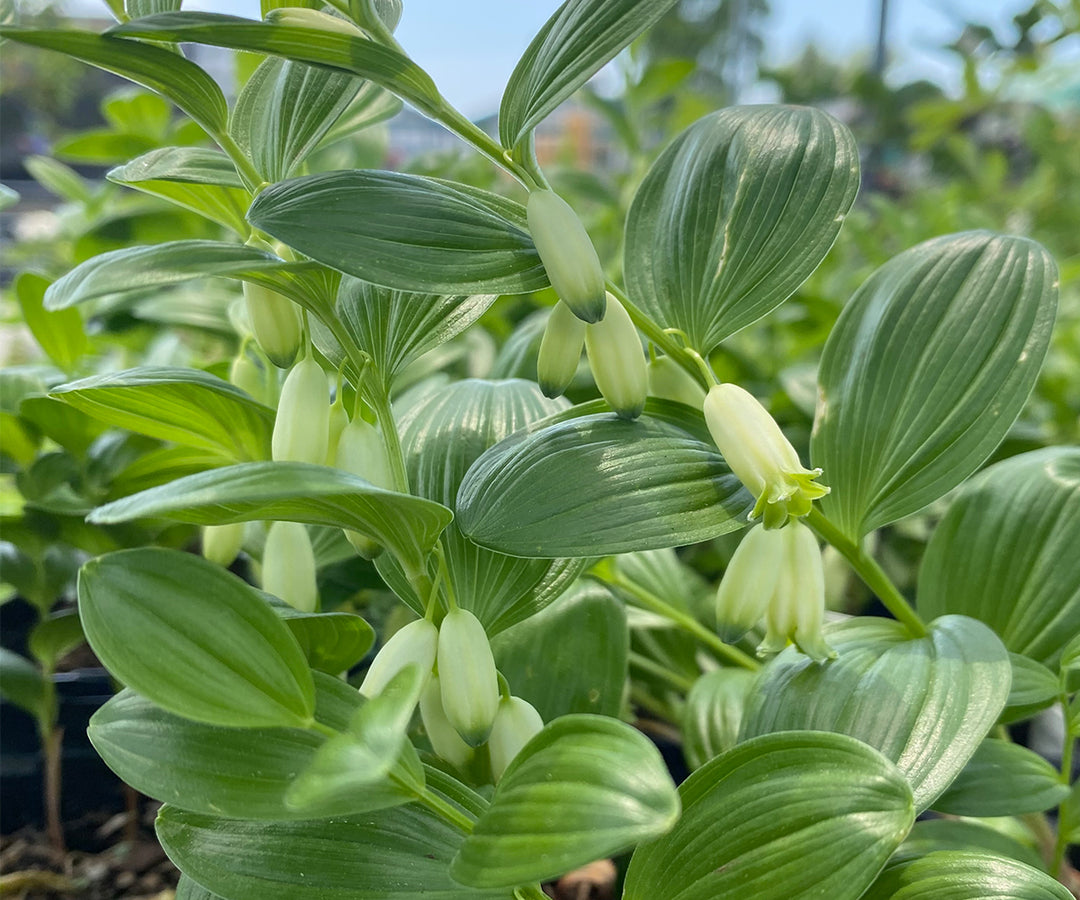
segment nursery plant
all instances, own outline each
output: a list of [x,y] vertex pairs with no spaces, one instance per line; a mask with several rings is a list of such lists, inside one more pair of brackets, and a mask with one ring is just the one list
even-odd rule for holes
[[[597,252],[571,194],[556,193],[534,150],[535,127],[674,5],[674,0],[567,0],[537,34],[505,87],[495,137],[458,113],[393,35],[402,7],[396,0],[335,0],[299,8],[264,1],[262,21],[186,10],[170,0],[113,0],[117,23],[103,34],[3,26],[3,37],[114,71],[167,98],[206,134],[206,144],[154,148],[108,174],[218,222],[221,235],[112,249],[81,262],[44,288],[42,316],[215,277],[234,283],[231,319],[243,335],[231,367],[136,367],[53,384],[48,398],[90,418],[182,447],[189,471],[94,507],[89,524],[176,522],[202,526],[202,556],[153,545],[95,555],[78,573],[78,614],[91,648],[125,688],[94,716],[89,734],[102,757],[128,784],[163,802],[156,829],[189,898],[542,898],[541,885],[599,858],[619,857],[628,900],[833,897],[1067,900],[1067,848],[1080,837],[1080,790],[1071,783],[1080,676],[1080,447],[1050,446],[985,466],[1020,414],[1048,352],[1058,299],[1055,261],[1030,238],[979,231],[940,236],[904,250],[872,273],[847,302],[820,353],[813,435],[793,442],[747,386],[722,379],[726,341],[779,308],[819,266],[842,228],[859,190],[859,149],[841,122],[812,107],[744,106],[711,111],[673,138],[639,179],[619,239],[622,260]],[[360,168],[326,169],[328,144],[348,142],[396,109],[397,98],[447,127],[499,175],[491,190],[453,178]],[[334,540],[397,597],[372,658],[346,680],[376,639],[365,618],[323,602],[316,540]],[[912,601],[870,551],[874,533],[939,501],[947,508],[929,542]],[[824,542],[892,614],[826,620]],[[220,87],[179,48],[193,42],[245,51],[259,59],[230,108]],[[506,335],[483,379],[438,373],[439,352],[496,322]],[[1055,706],[1064,720],[1060,769],[1010,739],[1005,725]],[[736,545],[717,584],[709,584],[673,550],[709,542]],[[678,787],[649,734],[678,736],[693,773]],[[257,587],[227,570],[240,552],[256,560]],[[581,388],[583,351],[599,398],[570,404]]]

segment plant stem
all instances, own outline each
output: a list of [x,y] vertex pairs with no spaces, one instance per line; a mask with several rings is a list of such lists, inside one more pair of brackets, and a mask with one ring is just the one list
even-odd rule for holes
[[44,790],[45,809],[48,839],[53,849],[65,853],[65,841],[61,815],[62,751],[63,728],[51,726],[47,731],[42,731],[43,751],[45,765]]
[[928,632],[925,624],[877,562],[856,543],[844,535],[820,510],[814,507],[806,518],[806,523],[822,538],[838,550],[848,561],[854,570],[898,621],[905,625],[914,636],[923,638]]
[[693,687],[693,681],[678,673],[672,671],[646,656],[631,651],[629,655],[629,662],[631,666],[657,677],[675,689],[684,693],[688,692]]
[[403,493],[409,493],[409,485],[399,436],[389,400],[388,393],[381,379],[377,377],[371,380],[373,384],[369,398],[380,426],[396,489]]
[[610,583],[630,594],[639,605],[669,620],[691,634],[727,661],[736,665],[755,671],[761,667],[759,662],[741,650],[725,643],[714,633],[688,614],[680,610],[643,588],[617,575],[610,579]]
[[[1066,836],[1075,823],[1066,821],[1068,799],[1059,806],[1058,813],[1057,832],[1050,864],[1050,875],[1056,878],[1060,875],[1069,843]],[[1063,694],[1060,700],[1063,713],[1065,731],[1060,774],[1060,781],[1067,786],[1071,786],[1071,780],[1076,739],[1070,732],[1068,725],[1068,696]]]
[[515,894],[518,900],[551,900],[548,896],[539,886],[533,885],[528,885],[516,889]]
[[489,135],[468,119],[448,102],[444,98],[440,98],[440,104],[427,112],[439,122],[509,174],[530,190],[540,186],[530,173],[515,161],[503,147]]
[[241,176],[248,185],[251,191],[257,194],[266,183],[236,142],[226,130],[213,135],[214,139],[224,152],[228,155]]
[[654,697],[642,688],[637,686],[632,686],[630,692],[630,699],[632,703],[666,722],[677,723],[679,718],[674,709],[668,704]]
[[466,834],[471,834],[474,826],[473,820],[460,810],[436,794],[427,787],[421,792],[417,794],[417,800],[440,817]]
[[312,722],[307,726],[309,730],[315,731],[329,738],[334,738],[339,736],[341,732],[316,720],[312,720]]

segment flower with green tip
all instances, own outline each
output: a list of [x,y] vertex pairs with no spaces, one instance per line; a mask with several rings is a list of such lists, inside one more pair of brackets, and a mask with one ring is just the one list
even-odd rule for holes
[[437,665],[442,694],[442,706],[447,718],[464,741],[472,747],[477,747],[486,741],[492,729],[500,699],[497,671],[486,633],[482,624],[472,612],[456,607],[446,615],[439,627]]
[[562,396],[571,383],[579,365],[581,354],[585,344],[586,324],[574,314],[561,299],[552,310],[547,322],[540,345],[537,363],[537,380],[542,393],[552,399]]
[[638,417],[643,410],[647,394],[647,369],[642,345],[635,326],[625,308],[613,295],[608,294],[607,313],[602,321],[585,326],[585,343],[591,370],[597,386],[604,398],[620,417],[630,419]]
[[407,624],[393,634],[378,652],[372,662],[359,689],[361,695],[371,698],[379,694],[396,675],[410,665],[417,665],[425,682],[430,676],[437,654],[438,631],[435,625],[426,619],[419,619]]
[[304,357],[291,369],[283,384],[272,435],[272,458],[276,461],[293,461],[324,465],[327,458],[330,424],[329,383],[321,366],[312,357]]
[[522,698],[511,696],[501,698],[493,726],[488,739],[489,758],[494,779],[496,783],[500,780],[507,767],[530,739],[542,730],[544,724],[540,715],[534,707]]
[[749,520],[762,519],[766,529],[783,527],[790,518],[804,516],[810,512],[813,501],[829,493],[829,488],[814,481],[823,471],[819,468],[811,470],[803,467],[796,452],[776,422],[758,400],[738,385],[727,383],[711,387],[703,405],[705,419],[712,437],[731,470],[756,499]]
[[315,557],[306,527],[301,523],[282,521],[275,521],[270,525],[264,547],[262,569],[262,588],[302,612],[314,612],[318,606],[318,594]]

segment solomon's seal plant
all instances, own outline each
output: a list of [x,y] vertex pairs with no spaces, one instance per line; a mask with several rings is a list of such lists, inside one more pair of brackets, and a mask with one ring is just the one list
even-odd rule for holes
[[[399,0],[334,0],[302,10],[264,1],[262,21],[179,9],[180,3],[112,3],[119,22],[102,34],[3,26],[3,37],[116,71],[176,104],[202,141],[153,149],[109,173],[109,179],[183,205],[214,224],[212,235],[116,248],[59,268],[42,288],[42,314],[101,310],[120,296],[139,304],[209,276],[228,282],[234,344],[209,368],[149,366],[50,380],[48,402],[162,443],[134,477],[78,512],[99,529],[167,521],[203,526],[203,557],[162,546],[100,547],[78,575],[79,616],[91,646],[124,689],[95,715],[89,734],[107,763],[135,788],[164,802],[156,827],[189,899],[540,898],[542,884],[604,856],[628,860],[621,896],[634,900],[713,898],[1066,898],[1067,852],[1080,827],[1072,764],[1080,654],[1080,448],[998,449],[1026,403],[1047,352],[1057,304],[1057,269],[1043,247],[1025,238],[979,231],[942,236],[907,249],[872,273],[844,307],[820,354],[812,429],[767,385],[729,351],[730,339],[782,305],[823,261],[857,195],[859,154],[846,127],[818,109],[746,105],[705,114],[652,158],[616,234],[606,234],[534,152],[535,127],[674,5],[674,0],[567,0],[530,44],[503,94],[497,138],[464,119],[394,37]],[[366,169],[348,155],[403,101],[460,137],[501,180]],[[840,556],[891,616],[827,616],[821,540]],[[902,591],[871,552],[905,518],[931,534],[917,583]],[[230,107],[215,81],[176,49],[192,42],[240,50],[259,60]],[[1059,768],[1010,740],[1006,726],[1054,708],[1065,723]],[[678,788],[648,732],[678,739],[694,771]],[[558,299],[553,309],[519,319],[531,298]],[[596,390],[576,377],[584,347]],[[224,568],[243,563],[262,590]],[[622,261],[595,249],[623,245]]]

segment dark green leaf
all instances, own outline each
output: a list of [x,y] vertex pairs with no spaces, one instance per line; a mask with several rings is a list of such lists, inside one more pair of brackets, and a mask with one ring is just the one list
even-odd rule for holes
[[862,900],[1071,900],[1072,895],[1064,886],[1039,870],[1014,860],[986,853],[955,851],[940,851],[915,859],[904,860],[890,864]]
[[583,416],[505,439],[480,457],[463,480],[458,498],[458,526],[466,536],[482,546],[520,556],[593,556],[682,545],[702,541],[743,527],[753,501],[714,448],[689,433],[648,414],[630,423],[609,413]]
[[915,821],[911,793],[900,771],[878,752],[845,735],[810,732],[766,735],[735,748],[695,771],[680,788],[684,814],[669,835],[639,848],[632,858],[624,889],[625,900],[746,900],[808,900],[825,896],[833,900],[856,900],[870,884]]
[[915,512],[958,485],[981,465],[1010,429],[1033,387],[1048,346],[1057,304],[1057,275],[1053,261],[1041,246],[1027,239],[970,231],[927,241],[897,256],[876,271],[846,305],[824,348],[819,374],[819,402],[811,444],[812,463],[823,468],[832,493],[822,500],[825,511],[851,539]]
[[588,713],[616,717],[619,713],[627,677],[629,637],[625,607],[604,586],[584,580],[537,614],[497,635],[491,642],[498,669],[506,678],[513,692],[533,705],[546,722],[569,713]]
[[746,669],[722,668],[708,673],[697,679],[687,696],[681,726],[684,754],[691,768],[698,768],[736,745],[749,690],[754,680],[754,673]]
[[438,536],[453,517],[448,509],[418,497],[382,490],[357,477],[338,470],[301,463],[267,462],[231,466],[187,477],[96,509],[89,520],[103,525],[156,515],[196,524],[212,525],[264,519],[291,521],[350,529],[369,537],[396,553],[405,565],[419,569]]
[[892,858],[893,863],[941,850],[953,850],[983,852],[1014,859],[1036,868],[1043,868],[1044,864],[1036,850],[995,828],[975,821],[948,818],[950,819],[927,819],[916,822],[908,836]]
[[190,877],[229,900],[266,900],[270,897],[287,897],[294,900],[511,900],[510,891],[482,892],[461,886],[449,877],[448,865],[464,836],[423,807],[413,804],[359,816],[277,823],[229,820],[191,813],[166,806],[157,819],[157,836],[173,861]]
[[31,631],[29,639],[29,648],[33,656],[45,670],[52,672],[61,658],[86,641],[77,610],[71,609],[52,614],[40,620]]
[[289,607],[278,609],[313,669],[335,675],[345,672],[360,661],[374,644],[375,636],[374,629],[360,616],[343,612],[319,613],[302,613]]
[[71,371],[84,353],[87,342],[80,313],[76,310],[48,311],[45,307],[43,301],[50,284],[49,280],[37,274],[23,272],[15,279],[14,289],[24,321],[45,353],[63,370]]
[[777,308],[815,270],[831,246],[852,203],[859,184],[858,152],[848,128],[820,110],[796,107],[750,106],[725,109],[707,116],[681,134],[656,161],[637,192],[628,217],[624,266],[629,294],[663,325],[684,330],[693,346],[706,355],[722,340]]
[[1010,650],[1054,667],[1066,643],[1080,632],[1080,555],[1075,550],[1080,529],[1080,447],[1058,447],[1022,454],[992,466],[964,487],[932,535],[921,567],[917,596],[919,610],[929,617],[956,612],[978,618],[992,627]]
[[182,0],[125,0],[125,8],[129,17],[136,18],[167,12],[172,12],[180,9]]
[[175,900],[223,900],[221,898],[198,885],[192,880],[185,875],[181,875],[175,893]]
[[248,80],[238,98],[230,122],[230,132],[265,181],[273,183],[289,177],[314,149],[351,102],[363,83],[361,79],[346,73],[275,58],[263,61]]
[[547,879],[669,831],[679,815],[679,798],[660,754],[649,740],[627,724],[600,716],[574,715],[558,719],[529,741],[506,770],[487,809],[480,816],[452,862],[451,873],[456,881],[478,888],[511,886]]
[[742,724],[741,740],[777,731],[806,729],[846,733],[876,748],[895,763],[910,783],[919,812],[927,808],[962,770],[1000,714],[1008,694],[1010,671],[1007,653],[993,633],[977,621],[961,616],[948,616],[931,623],[929,636],[914,640],[900,622],[875,618],[853,618],[826,628],[826,636],[839,658],[819,665],[790,647],[764,667],[750,693]]
[[1001,721],[1006,723],[1024,720],[1056,702],[1060,693],[1059,677],[1040,663],[1019,654],[1009,653],[1012,672],[1012,681],[1006,708],[1002,714]]
[[306,726],[312,719],[315,698],[311,672],[292,633],[254,589],[220,567],[193,555],[157,548],[116,552],[90,561],[81,570],[79,580],[79,609],[87,639],[97,656],[116,678],[168,711],[203,723],[241,727]]
[[512,148],[561,103],[568,98],[637,37],[657,21],[675,4],[676,0],[567,0],[539,31],[515,68],[504,92],[499,115],[500,136],[505,147]]
[[244,392],[219,378],[198,370],[144,367],[75,381],[54,388],[50,395],[110,425],[126,428],[148,436],[226,455],[237,460],[267,459],[275,411],[253,400]]
[[37,718],[43,716],[48,699],[45,681],[41,670],[30,661],[6,648],[0,646],[0,696]]
[[404,291],[447,295],[524,293],[547,287],[547,279],[529,234],[521,205],[492,193],[461,184],[409,174],[368,170],[323,173],[292,179],[263,190],[247,214],[251,224],[326,265],[369,282]]
[[979,817],[1013,816],[1044,811],[1059,804],[1069,795],[1069,787],[1061,782],[1059,772],[1044,759],[1025,747],[1001,739],[985,739],[962,771],[932,806],[936,811],[953,815]]
[[193,63],[166,49],[137,41],[125,40],[110,36],[70,30],[30,30],[2,27],[0,36],[20,43],[60,52],[86,63],[115,73],[158,92],[172,101],[211,134],[223,133],[229,112],[221,90],[205,71]]

